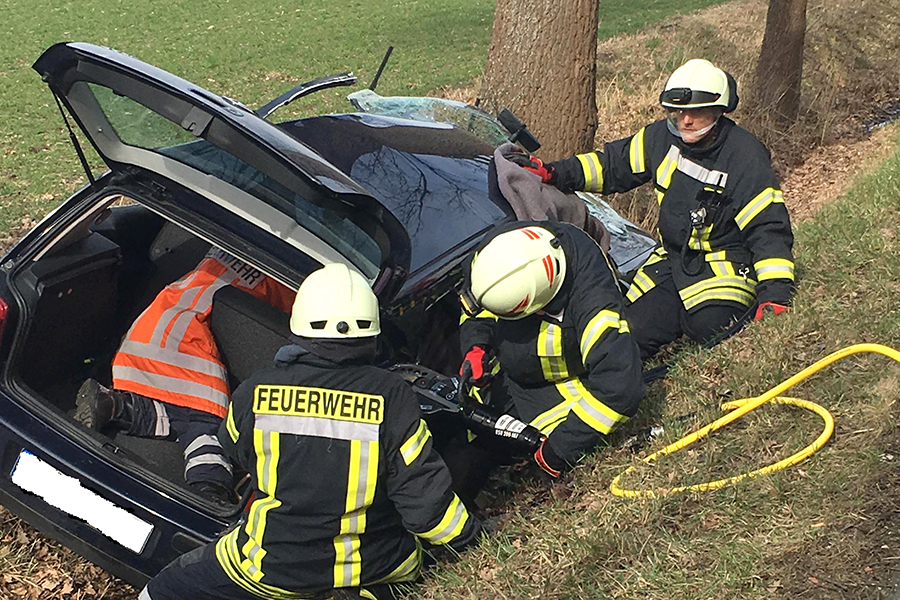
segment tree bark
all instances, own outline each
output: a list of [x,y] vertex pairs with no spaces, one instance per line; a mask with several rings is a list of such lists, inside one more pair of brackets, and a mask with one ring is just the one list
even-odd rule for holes
[[595,97],[598,14],[598,0],[497,0],[491,40],[480,95],[485,109],[495,112],[507,107],[523,121],[543,144],[536,154],[545,160],[553,160],[593,149],[594,137],[597,127],[597,110]]
[[765,32],[756,71],[754,97],[761,109],[770,110],[779,125],[787,126],[793,123],[799,115],[804,42],[806,26],[807,0],[770,0],[767,15]]

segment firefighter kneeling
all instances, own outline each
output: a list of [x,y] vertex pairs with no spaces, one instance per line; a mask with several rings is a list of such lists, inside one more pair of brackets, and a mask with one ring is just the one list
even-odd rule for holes
[[432,447],[431,435],[421,415],[416,395],[398,375],[373,366],[380,324],[377,299],[362,276],[339,264],[332,264],[311,274],[299,288],[291,316],[291,343],[277,353],[274,366],[255,374],[237,389],[219,435],[227,454],[251,473],[255,496],[244,521],[217,541],[186,554],[165,568],[141,593],[140,600],[295,598],[395,598],[394,584],[416,580],[422,567],[422,541],[459,550],[476,538],[481,526],[452,491],[448,469]]
[[[498,410],[506,411],[539,429],[547,438],[534,456],[540,467],[553,476],[577,462],[581,455],[599,443],[611,430],[635,414],[644,392],[638,350],[623,314],[624,301],[607,257],[593,239],[576,227],[561,222],[517,222],[488,237],[471,261],[468,285],[461,293],[464,312],[459,338],[465,358],[461,372],[471,373],[477,386],[489,380],[488,357],[496,353],[501,370],[482,399]],[[477,441],[466,449],[467,474],[460,476],[455,458],[446,454],[456,477],[457,492],[468,502],[473,500],[489,469],[479,468],[501,449],[493,448],[479,454]]]

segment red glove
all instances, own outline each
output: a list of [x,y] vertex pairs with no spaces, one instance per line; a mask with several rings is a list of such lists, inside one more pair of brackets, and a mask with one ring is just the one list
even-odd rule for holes
[[541,177],[542,182],[549,185],[554,180],[556,173],[552,166],[544,164],[540,159],[529,155],[523,152],[510,152],[503,155],[507,160]]
[[548,443],[546,437],[534,454],[535,461],[542,469],[554,478],[558,477],[566,466],[563,460],[559,458]]
[[788,307],[787,306],[772,302],[764,302],[759,304],[753,320],[758,321],[768,314],[778,315],[787,311]]
[[461,376],[470,378],[476,386],[481,386],[486,382],[490,375],[490,356],[483,346],[474,346],[466,353],[459,372]]

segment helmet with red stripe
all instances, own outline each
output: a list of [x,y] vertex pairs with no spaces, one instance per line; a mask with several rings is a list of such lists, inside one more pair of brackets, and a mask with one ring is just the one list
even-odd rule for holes
[[529,226],[499,234],[472,258],[470,296],[479,306],[504,319],[521,319],[545,307],[556,295],[565,279],[566,267],[566,258],[557,238],[544,227]]

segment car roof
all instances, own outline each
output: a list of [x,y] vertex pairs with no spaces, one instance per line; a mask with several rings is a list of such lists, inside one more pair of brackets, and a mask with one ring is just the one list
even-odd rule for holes
[[377,292],[396,291],[409,267],[410,240],[402,224],[377,199],[315,151],[235,101],[213,93],[179,77],[115,50],[86,43],[59,43],[47,49],[33,65],[56,96],[60,99],[112,171],[135,166],[155,173],[217,202],[276,236],[294,242],[322,264],[339,260],[356,268],[373,283]]

